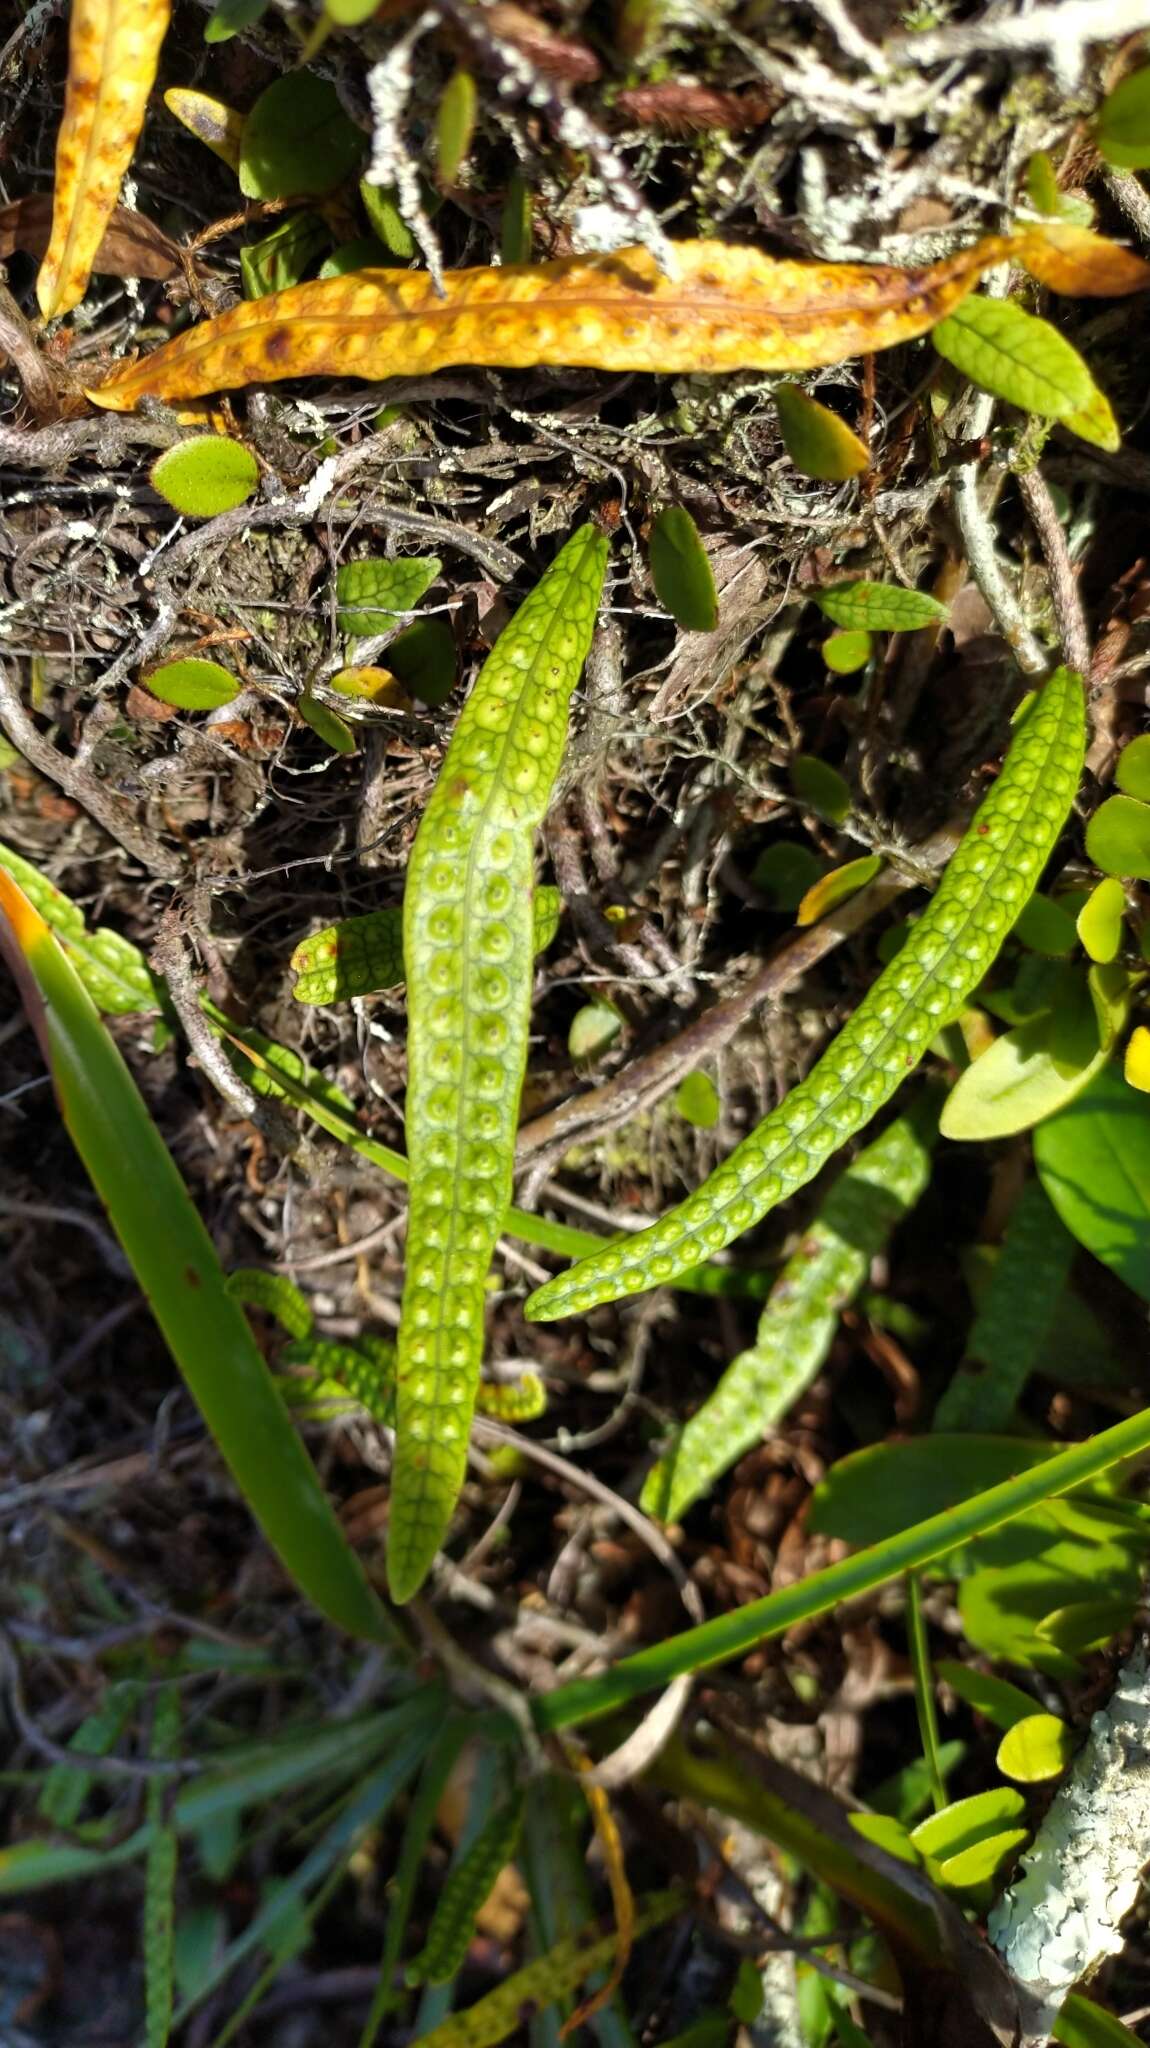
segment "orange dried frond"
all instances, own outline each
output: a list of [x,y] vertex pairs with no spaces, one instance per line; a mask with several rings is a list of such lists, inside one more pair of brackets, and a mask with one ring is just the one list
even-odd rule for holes
[[460,364],[505,368],[546,366],[677,372],[803,369],[829,364],[918,337],[956,307],[985,269],[1012,253],[1012,239],[991,236],[957,255],[921,269],[776,260],[755,249],[700,241],[675,245],[675,276],[664,275],[646,249],[448,273],[442,298],[425,272],[374,270],[301,285],[239,306],[179,337],[89,394],[102,406],[129,411],[142,397],[185,398],[228,387],[310,375],[345,375],[373,379],[426,374]]
[[37,279],[37,299],[45,319],[68,312],[84,297],[96,254],[118,198],[121,182],[140,132],[170,14],[170,0],[73,0],[69,44],[69,68],[63,119],[58,136],[51,240]]

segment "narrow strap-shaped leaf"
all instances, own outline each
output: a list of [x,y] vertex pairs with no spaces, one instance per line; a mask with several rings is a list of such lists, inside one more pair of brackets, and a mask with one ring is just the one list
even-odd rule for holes
[[[166,2048],[172,2025],[174,1958],[175,1887],[178,1855],[178,1834],[169,1814],[170,1786],[164,1779],[151,1779],[147,1790],[147,1817],[154,1832],[146,1861],[143,1947],[145,1968],[146,2048]],[[179,1691],[174,1683],[167,1682],[158,1691],[154,1709],[151,1750],[154,1759],[171,1761],[178,1753],[181,1721]]]
[[255,1268],[237,1268],[229,1275],[226,1283],[228,1293],[243,1305],[257,1308],[271,1315],[290,1336],[298,1340],[308,1337],[313,1325],[313,1312],[307,1298],[286,1276]]
[[476,1919],[500,1872],[513,1856],[522,1823],[525,1796],[520,1788],[493,1810],[466,1852],[454,1863],[438,1900],[425,1945],[407,1971],[409,1982],[445,1983],[455,1976],[462,1964],[475,1931]]
[[983,1300],[967,1341],[968,1363],[958,1370],[939,1402],[934,1419],[935,1429],[991,1431],[1008,1428],[1029,1375],[1041,1367],[1054,1317],[1058,1315],[1075,1251],[1074,1241],[1053,1208],[1039,1180],[1028,1182],[1015,1206]]
[[440,1545],[463,1477],[482,1352],[486,1274],[510,1196],[519,1099],[526,1062],[532,977],[534,830],[542,821],[564,749],[570,699],[590,645],[606,564],[606,541],[587,525],[574,535],[501,635],[458,721],[409,858],[404,905],[404,951],[409,979],[407,1126],[410,1198],[406,1273],[399,1343],[397,1433],[388,1544],[389,1581],[394,1599],[406,1600],[417,1590]]
[[991,236],[935,264],[912,270],[860,264],[822,264],[772,258],[753,248],[707,240],[674,244],[674,275],[665,275],[644,248],[447,272],[441,294],[425,272],[368,270],[288,288],[199,324],[90,392],[97,404],[130,411],[145,395],[173,400],[241,384],[308,375],[412,376],[462,364],[517,368],[545,365],[672,373],[815,368],[921,336],[962,301],[985,270],[1012,254],[1016,238]]
[[839,1176],[778,1278],[765,1305],[754,1344],[733,1360],[704,1404],[685,1425],[673,1450],[650,1472],[641,1498],[646,1511],[675,1522],[743,1452],[785,1415],[822,1367],[838,1326],[840,1314],[866,1279],[870,1264],[927,1184],[938,1113],[924,1102],[915,1117],[900,1117]]
[[69,65],[64,114],[57,140],[52,235],[37,278],[37,299],[45,319],[69,312],[85,294],[94,258],[119,195],[120,185],[138,138],[170,15],[170,0],[72,0],[69,41]]
[[[520,2025],[523,2007],[543,2007],[563,1998],[587,1977],[611,1964],[619,1944],[615,1930],[603,1937],[595,1926],[573,1937],[560,1940],[549,1951],[517,1971],[484,1998],[425,2035],[419,2048],[495,2048]],[[634,1927],[636,1940],[667,1920],[683,1905],[682,1895],[671,1891],[647,1896],[638,1906]]]
[[936,1033],[983,977],[1042,874],[1069,812],[1082,767],[1085,741],[1084,695],[1079,675],[1060,667],[1026,712],[997,781],[976,814],[926,911],[814,1069],[703,1184],[669,1216],[637,1236],[611,1246],[550,1282],[528,1299],[527,1314],[543,1321],[668,1282],[716,1252],[808,1182],[836,1150],[867,1123],[913,1069]]

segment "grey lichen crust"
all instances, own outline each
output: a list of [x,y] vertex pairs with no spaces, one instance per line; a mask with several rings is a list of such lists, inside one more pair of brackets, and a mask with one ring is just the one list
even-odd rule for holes
[[1121,1921],[1137,1901],[1143,1869],[1150,1858],[1150,1682],[1145,1641],[1122,1671],[1108,1706],[1093,1716],[1090,1735],[1024,1860],[1024,1874],[1003,1896],[989,1918],[990,1937],[1015,1976],[1045,2003],[1052,2019],[1073,1986],[1122,1947]]

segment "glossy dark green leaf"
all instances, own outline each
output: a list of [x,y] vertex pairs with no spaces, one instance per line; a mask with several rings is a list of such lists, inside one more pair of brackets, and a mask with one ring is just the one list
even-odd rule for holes
[[1117,877],[1150,880],[1150,806],[1128,795],[1116,795],[1105,800],[1090,820],[1086,835],[1086,849],[1089,859],[1105,873]]
[[789,775],[796,797],[804,807],[829,823],[841,824],[850,812],[851,796],[849,785],[836,769],[814,756],[799,754],[793,757],[789,765]]
[[779,911],[795,911],[804,896],[823,870],[825,865],[807,844],[785,839],[775,841],[758,856],[750,875],[751,884],[766,898],[766,908]]
[[206,659],[189,657],[165,665],[151,672],[144,680],[150,693],[162,701],[186,710],[211,710],[232,701],[239,693],[239,685],[235,677],[218,663]]
[[267,9],[268,0],[219,0],[204,28],[204,42],[211,44],[229,40],[243,29],[256,25]]
[[1014,928],[1014,937],[1031,950],[1048,957],[1059,958],[1068,956],[1075,949],[1077,934],[1074,919],[1062,905],[1040,892],[1036,892],[1025,906]]
[[693,518],[682,506],[669,506],[660,511],[652,525],[649,541],[650,568],[657,598],[679,625],[689,630],[711,632],[717,626],[718,602],[712,569]]
[[386,651],[387,666],[412,695],[432,709],[444,704],[450,696],[455,685],[458,669],[455,641],[449,625],[442,617],[430,616],[416,620],[388,644]]
[[310,71],[293,71],[274,81],[257,99],[246,121],[242,139],[239,178],[241,191],[248,198],[267,199],[327,193],[354,174],[367,148],[367,136],[346,115],[333,84]]
[[938,1660],[934,1667],[936,1676],[950,1687],[959,1698],[1004,1731],[1036,1712],[1037,1702],[1020,1688],[994,1675],[979,1672],[970,1665],[953,1660]]
[[1035,1159],[1048,1196],[1071,1234],[1140,1296],[1150,1302],[1150,1101],[1130,1088],[1116,1069],[1107,1067],[1075,1102],[1040,1126],[1035,1136]]
[[357,749],[355,734],[343,718],[320,702],[308,692],[304,692],[297,701],[296,708],[301,718],[316,734],[319,738],[337,754],[353,755]]
[[210,434],[191,436],[163,452],[152,466],[150,477],[153,488],[179,512],[193,518],[211,518],[249,500],[259,483],[259,466],[253,453],[241,443],[226,436]]

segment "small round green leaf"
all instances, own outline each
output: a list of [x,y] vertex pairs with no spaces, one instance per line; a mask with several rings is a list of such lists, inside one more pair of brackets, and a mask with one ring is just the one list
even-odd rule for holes
[[1127,795],[1117,795],[1107,799],[1094,814],[1086,830],[1086,852],[1094,865],[1110,876],[1150,880],[1150,807]]
[[478,97],[475,79],[467,69],[458,68],[452,75],[442,95],[436,117],[436,147],[439,175],[443,183],[449,186],[455,183],[471,148],[477,113]]
[[841,824],[850,812],[851,798],[849,786],[837,770],[812,755],[797,754],[790,761],[789,774],[796,797],[805,808],[832,824]]
[[697,1128],[711,1129],[717,1126],[720,1114],[720,1100],[713,1081],[704,1071],[696,1070],[684,1076],[676,1092],[674,1105],[682,1117]]
[[1142,67],[1123,79],[1106,98],[1097,116],[1094,131],[1097,148],[1106,161],[1120,169],[1133,170],[1150,167],[1150,67]]
[[1135,739],[1123,748],[1116,765],[1115,778],[1119,790],[1134,798],[1150,801],[1150,735],[1144,735]]
[[754,887],[762,893],[767,909],[779,911],[795,911],[804,896],[823,870],[824,864],[808,846],[796,841],[782,839],[773,842],[759,855],[751,872],[750,879]]
[[1114,877],[1107,877],[1096,886],[1078,914],[1076,928],[1079,939],[1092,961],[1101,964],[1109,964],[1115,960],[1120,949],[1125,901],[1125,891],[1121,882]]
[[582,1007],[573,1018],[569,1031],[568,1050],[574,1059],[593,1059],[605,1052],[617,1039],[623,1029],[623,1018],[613,1004],[603,1000],[598,1000]]
[[1012,302],[973,295],[931,331],[931,339],[938,353],[977,385],[1023,410],[1073,423],[1075,432],[1101,446],[1113,449],[1118,446],[1117,428],[1084,360],[1056,329]]
[[682,628],[702,632],[714,631],[718,617],[718,602],[712,569],[693,518],[682,506],[665,507],[657,516],[650,531],[649,552],[652,578],[657,598]]
[[835,413],[793,384],[781,383],[774,388],[774,397],[785,447],[793,464],[802,474],[819,480],[842,481],[861,473],[870,465],[866,445]]
[[1005,1733],[996,1755],[997,1766],[1004,1775],[1020,1783],[1034,1783],[1061,1775],[1068,1765],[1074,1750],[1074,1739],[1068,1724],[1053,1714],[1038,1712],[1018,1721]]
[[835,632],[823,643],[822,653],[825,664],[832,672],[843,675],[854,673],[865,666],[873,651],[873,640],[871,634],[863,629]]
[[151,467],[151,486],[179,512],[194,518],[210,518],[239,506],[249,499],[259,483],[259,466],[252,452],[239,442],[223,435],[207,434],[190,437],[165,450]]
[[241,191],[246,198],[270,199],[329,192],[355,173],[367,146],[367,137],[345,114],[334,86],[312,72],[295,70],[272,82],[256,101],[246,121],[242,137],[239,177]]
[[882,860],[878,854],[862,856],[833,869],[814,883],[804,896],[798,908],[796,923],[801,927],[813,925],[872,881],[881,870]]
[[453,634],[443,618],[433,616],[416,620],[388,644],[386,651],[387,666],[413,697],[434,709],[446,702],[454,687],[457,674],[457,655]]
[[1063,906],[1037,891],[1025,906],[1014,928],[1014,937],[1030,950],[1047,957],[1056,958],[1066,957],[1074,950],[1077,934],[1074,920]]
[[227,41],[243,29],[255,25],[262,18],[269,0],[220,0],[204,27],[204,41],[209,44]]
[[340,755],[351,755],[357,751],[356,737],[344,719],[314,698],[306,691],[297,701],[296,708],[300,716],[324,743]]
[[840,627],[873,631],[910,631],[945,622],[948,615],[947,607],[926,593],[896,585],[860,580],[833,585],[811,593],[826,617]]
[[186,710],[210,710],[231,702],[239,693],[239,685],[235,677],[219,664],[209,660],[189,657],[163,666],[149,674],[144,680],[149,691],[162,701]]
[[357,26],[369,20],[378,10],[382,0],[325,0],[325,12],[331,20],[341,26]]

